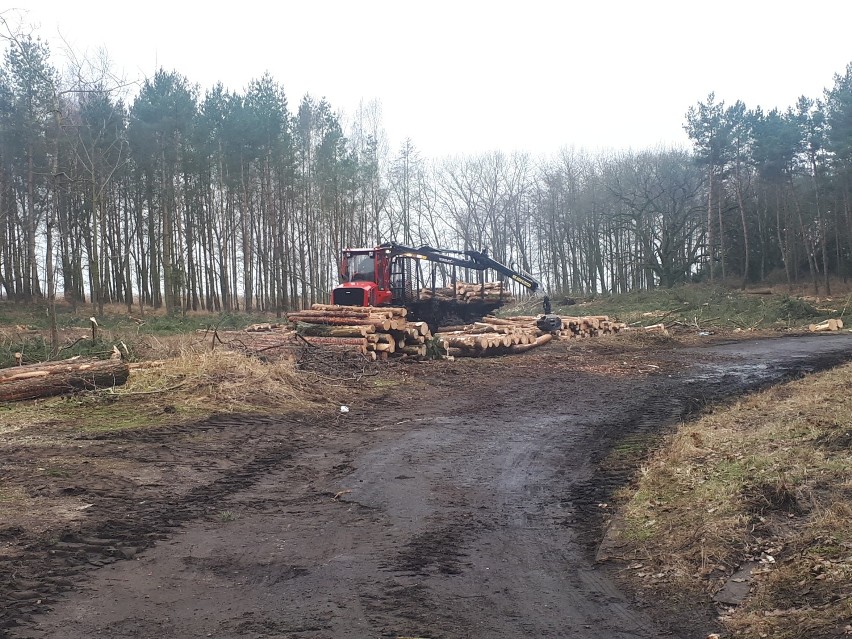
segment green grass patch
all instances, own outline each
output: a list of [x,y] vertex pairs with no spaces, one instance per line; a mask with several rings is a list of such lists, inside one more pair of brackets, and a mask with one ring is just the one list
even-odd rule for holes
[[166,404],[158,395],[124,396],[100,391],[65,397],[55,397],[29,402],[20,402],[0,405],[5,421],[11,426],[25,427],[32,426],[41,432],[45,427],[51,432],[65,432],[106,433],[127,430],[158,427],[183,423],[208,416],[210,411],[201,409],[184,401],[179,395]]
[[[198,312],[176,313],[167,315],[161,311],[148,310],[143,314],[138,313],[136,308],[132,314],[127,313],[126,308],[115,305],[108,306],[103,314],[99,314],[89,305],[79,306],[76,310],[65,304],[56,304],[56,323],[59,330],[71,329],[90,330],[91,326],[90,317],[95,317],[100,330],[116,330],[133,329],[142,333],[167,335],[211,327],[217,327],[221,329],[240,329],[253,323],[270,322],[269,314],[224,312],[218,313]],[[32,330],[46,331],[51,327],[45,304],[30,304],[0,301],[0,326],[17,327]]]
[[[2,348],[0,348],[0,368],[17,365],[16,354],[20,353],[24,364],[43,362],[51,359],[51,347],[49,338],[39,334],[34,336],[18,335],[10,339],[2,340]],[[70,341],[66,339],[55,359],[68,359],[74,357],[82,357],[102,359],[107,358],[112,354],[113,343],[108,343],[98,337],[94,342],[89,338]]]
[[177,337],[194,336],[203,340],[205,331],[238,330],[255,323],[270,322],[269,315],[234,313],[192,313],[167,315],[157,312],[129,315],[122,307],[110,306],[103,315],[96,315],[97,327],[93,337],[91,318],[94,312],[89,306],[75,310],[63,304],[57,306],[58,353],[52,356],[49,318],[44,305],[27,305],[0,301],[0,368],[16,365],[15,353],[21,353],[25,365],[55,359],[65,359],[76,356],[102,358],[109,357],[114,346],[120,347],[126,360],[133,361],[147,359],[162,341]]
[[619,442],[609,453],[601,465],[604,468],[615,468],[627,466],[635,466],[637,461],[645,457],[648,453],[659,441],[659,435],[637,435],[625,439]]
[[166,425],[180,423],[190,420],[203,414],[190,410],[185,407],[177,407],[170,405],[164,407],[160,404],[153,405],[137,401],[119,401],[104,405],[91,410],[87,409],[72,411],[77,414],[77,426],[85,432],[94,433],[116,432],[124,430],[147,428],[154,428]]
[[403,383],[400,379],[382,378],[378,377],[372,380],[372,386],[377,389],[390,388],[399,386]]
[[269,317],[252,314],[219,313],[215,314],[167,315],[156,315],[147,317],[137,326],[139,334],[164,335],[173,335],[202,330],[238,330],[255,323],[269,322]]

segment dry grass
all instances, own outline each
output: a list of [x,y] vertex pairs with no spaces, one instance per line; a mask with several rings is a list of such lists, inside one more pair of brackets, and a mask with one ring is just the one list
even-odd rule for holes
[[135,370],[126,386],[112,392],[119,397],[161,393],[173,397],[178,396],[187,407],[197,411],[214,407],[216,411],[235,412],[251,412],[274,409],[305,410],[317,407],[318,397],[296,372],[292,362],[285,360],[266,362],[231,351],[221,349],[214,352],[199,350],[185,351],[176,357],[166,360],[159,366]]
[[710,594],[719,589],[738,565],[749,560],[758,562],[761,568],[749,598],[739,607],[723,612],[722,622],[736,637],[818,637],[841,636],[852,621],[852,365],[848,365],[751,396],[684,426],[644,467],[636,489],[627,495],[621,523],[610,531],[617,544],[624,544],[636,568],[630,572],[644,588],[674,600],[684,592]]
[[[9,432],[26,428],[31,432],[38,432],[39,441],[49,444],[51,432],[60,437],[65,429],[106,430],[154,427],[202,419],[214,413],[291,412],[323,412],[337,407],[329,397],[329,391],[295,370],[293,363],[285,359],[265,361],[221,347],[211,351],[209,342],[191,334],[148,338],[147,362],[133,369],[126,385],[110,389],[64,397],[0,405],[1,432]],[[48,430],[38,427],[50,425]]]

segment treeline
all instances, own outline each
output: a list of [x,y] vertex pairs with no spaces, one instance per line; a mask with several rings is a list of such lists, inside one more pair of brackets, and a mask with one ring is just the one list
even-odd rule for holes
[[25,35],[11,39],[0,77],[0,288],[7,299],[35,302],[58,290],[71,303],[146,305],[173,311],[192,309],[282,311],[326,300],[337,279],[337,258],[345,246],[371,246],[387,240],[460,249],[487,247],[496,258],[537,274],[552,293],[623,292],[699,279],[750,282],[772,279],[793,284],[803,281],[828,290],[831,275],[847,277],[852,267],[852,64],[819,101],[803,98],[786,111],[753,109],[708,98],[689,109],[684,121],[693,149],[664,149],[591,155],[566,148],[553,159],[500,153],[425,161],[408,140],[397,153],[387,149],[376,104],[360,108],[347,123],[326,101],[304,96],[292,110],[282,86],[267,73],[238,93],[217,85],[203,93],[180,73],[157,70],[126,104],[115,81],[83,64],[59,75],[43,42]]

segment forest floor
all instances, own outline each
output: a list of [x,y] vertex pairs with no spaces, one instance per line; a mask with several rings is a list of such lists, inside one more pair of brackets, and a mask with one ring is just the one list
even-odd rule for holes
[[[0,636],[13,637],[521,637],[701,637],[728,630],[718,604],[700,587],[679,598],[635,567],[636,534],[620,538],[605,534],[628,508],[638,471],[683,420],[744,394],[843,363],[852,357],[852,335],[713,334],[696,323],[679,338],[645,335],[553,343],[519,356],[449,362],[389,363],[358,370],[295,372],[289,364],[252,362],[233,353],[185,352],[181,370],[141,373],[126,390],[0,407]],[[714,573],[696,577],[709,585],[724,575]],[[840,390],[848,396],[848,367],[844,369]],[[733,559],[722,567],[733,574]]]

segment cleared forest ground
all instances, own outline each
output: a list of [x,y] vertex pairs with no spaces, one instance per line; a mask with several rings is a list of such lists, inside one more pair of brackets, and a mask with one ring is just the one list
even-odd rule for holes
[[[783,336],[797,331],[763,329],[778,339],[746,339],[760,331],[709,330],[683,322],[670,337],[640,333],[546,345],[540,352],[489,360],[382,364],[371,368],[297,372],[289,362],[265,362],[211,346],[209,335],[139,337],[171,357],[169,365],[137,370],[127,388],[0,407],[0,562],[6,579],[0,587],[0,637],[164,636],[313,637],[391,636],[452,637],[582,636],[587,637],[705,637],[711,630],[751,636],[800,628],[809,607],[789,608],[790,583],[772,586],[784,570],[756,575],[752,595],[735,608],[711,600],[748,556],[804,573],[794,585],[813,594],[809,606],[831,616],[849,613],[832,594],[849,587],[847,538],[824,527],[848,525],[848,366],[746,398],[728,414],[718,401],[843,362],[852,356],[852,335]],[[664,459],[679,459],[660,446],[679,420],[697,412],[712,412],[678,439],[689,454],[677,467],[690,469],[696,455],[722,469],[712,484],[709,470],[684,470],[690,478],[706,475],[707,492],[745,497],[746,514],[728,516],[731,505],[703,504],[697,487],[674,488],[692,515],[667,524],[665,500],[633,481]],[[761,414],[794,437],[782,445],[779,431],[764,436],[751,427]],[[845,624],[806,626],[814,637],[843,636]],[[678,524],[707,532],[686,546]],[[756,525],[763,517],[767,529],[722,529],[716,522]],[[730,442],[711,449],[719,433],[731,431]],[[778,528],[804,535],[778,542]],[[654,548],[679,543],[683,556]],[[751,436],[770,445],[761,456]],[[755,448],[754,455],[737,459],[744,447]]]

